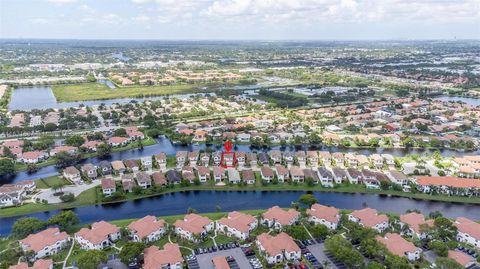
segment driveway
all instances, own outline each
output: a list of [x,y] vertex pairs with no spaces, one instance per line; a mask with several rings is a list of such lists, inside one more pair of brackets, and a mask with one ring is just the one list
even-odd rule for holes
[[307,246],[307,248],[312,254],[320,263],[323,266],[325,263],[325,261],[328,261],[328,266],[325,268],[338,269],[338,267],[334,264],[332,260],[331,260],[325,255],[324,248],[324,243],[318,243],[320,244],[316,244]]
[[436,255],[433,251],[429,250],[424,250],[423,253],[425,259],[432,264],[435,263],[435,262],[437,258],[437,253]]
[[[62,192],[67,193],[73,193],[76,198],[80,193],[84,191],[97,186],[101,184],[100,180],[95,180],[90,184],[76,185],[72,185],[66,186],[62,188]],[[39,193],[34,196],[33,199],[34,201],[37,197],[41,200],[47,200],[49,204],[56,203],[60,203],[62,202],[59,197],[60,196],[54,196],[54,191],[51,189],[42,189]]]
[[241,269],[252,269],[252,268],[248,260],[245,255],[241,249],[241,248],[238,247],[236,248],[225,250],[221,250],[211,253],[202,254],[196,255],[197,259],[200,269],[214,269],[213,262],[212,264],[212,259],[217,256],[225,256],[223,257],[231,256],[233,257]]

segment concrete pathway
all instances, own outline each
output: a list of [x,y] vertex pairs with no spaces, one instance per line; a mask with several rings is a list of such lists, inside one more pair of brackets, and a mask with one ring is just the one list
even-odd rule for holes
[[66,257],[63,262],[62,268],[64,269],[66,268],[66,264],[68,260],[69,256],[70,256],[75,244],[75,240],[71,240],[73,241],[70,249]]

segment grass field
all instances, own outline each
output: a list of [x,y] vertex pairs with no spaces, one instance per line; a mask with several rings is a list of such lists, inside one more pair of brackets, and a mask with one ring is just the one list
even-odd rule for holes
[[[198,93],[205,92],[210,92],[213,90],[207,88],[214,85],[202,84],[189,84],[167,85],[143,86],[138,86],[120,87],[115,89],[111,89],[106,85],[98,83],[86,83],[84,84],[74,84],[58,85],[52,86],[52,90],[58,102],[67,102],[91,100],[101,100],[121,98],[136,97],[156,96],[178,94]],[[200,89],[203,87],[208,87],[204,89]]]
[[47,189],[57,185],[63,184],[61,185],[66,185],[71,184],[63,178],[58,176],[50,176],[52,177],[43,178],[35,180],[36,187],[40,189]]

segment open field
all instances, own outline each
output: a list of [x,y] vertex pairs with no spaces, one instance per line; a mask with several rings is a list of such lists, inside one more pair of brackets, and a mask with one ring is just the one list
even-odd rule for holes
[[84,84],[76,84],[58,85],[52,86],[52,90],[58,102],[67,102],[91,100],[101,100],[121,98],[128,98],[166,95],[210,92],[213,90],[208,88],[214,84],[189,84],[167,85],[145,86],[137,86],[121,87],[114,89],[110,89],[107,85],[96,83],[86,83]]
[[58,176],[50,176],[52,177],[43,178],[35,180],[35,185],[36,183],[37,188],[42,189],[46,189],[50,188],[54,186],[63,185],[65,185],[72,184],[70,183],[62,177]]

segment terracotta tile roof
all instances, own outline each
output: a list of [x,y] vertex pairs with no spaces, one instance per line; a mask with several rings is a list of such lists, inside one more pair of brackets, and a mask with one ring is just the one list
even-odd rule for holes
[[324,219],[332,223],[336,223],[338,222],[340,218],[339,211],[337,208],[333,207],[326,206],[318,204],[313,204],[315,205],[312,205],[311,209],[307,209],[306,213],[309,215],[314,216],[320,219]]
[[56,242],[64,240],[69,237],[66,232],[62,232],[57,228],[49,228],[35,234],[31,234],[24,239],[19,241],[23,244],[26,245],[28,250],[33,250],[34,252],[38,252],[47,246],[54,245]]
[[197,214],[193,213],[186,215],[185,216],[183,220],[177,220],[174,225],[175,227],[179,227],[184,230],[190,232],[194,234],[199,234],[204,231],[204,227],[211,223],[212,222],[209,218],[201,216]]
[[115,182],[112,178],[106,177],[108,178],[103,178],[101,181],[101,185],[102,189],[114,189],[116,187]]
[[223,256],[214,256],[212,260],[214,267],[214,269],[230,269],[230,267],[225,257]]
[[50,152],[52,153],[67,152],[76,150],[78,148],[71,146],[60,146],[53,148]]
[[272,169],[268,167],[264,166],[262,168],[261,166],[261,171],[262,175],[269,177],[273,177],[274,175],[274,173]]
[[420,234],[420,227],[423,223],[429,226],[433,226],[433,220],[425,220],[424,215],[415,212],[411,212],[411,213],[400,215],[400,221],[409,225],[409,227],[417,233]]
[[356,210],[351,213],[351,215],[360,220],[360,223],[367,227],[373,227],[377,224],[382,223],[388,221],[388,217],[385,215],[378,215],[377,210],[370,208],[364,208],[366,209]]
[[480,240],[480,224],[473,221],[467,218],[463,217],[458,217],[454,223],[458,230],[460,232],[469,234],[472,237],[478,240]]
[[290,236],[284,232],[282,232],[276,236],[272,236],[266,233],[257,236],[257,239],[264,249],[269,256],[276,256],[277,254],[281,254],[285,251],[290,252],[299,252],[300,248],[298,246]]
[[480,188],[480,180],[476,179],[468,179],[453,177],[426,176],[420,176],[416,178],[416,183],[422,186],[445,186],[457,188]]
[[406,253],[413,253],[417,251],[417,247],[412,243],[408,241],[402,237],[398,234],[394,233],[388,233],[383,237],[382,237],[378,235],[376,236],[376,240],[384,245],[391,253],[401,257],[406,256]]
[[235,229],[241,232],[245,233],[249,231],[250,229],[250,225],[258,220],[254,217],[254,216],[235,211],[229,213],[227,217],[224,217],[217,221],[221,224]]
[[119,231],[118,227],[114,225],[104,221],[99,221],[101,222],[96,222],[92,224],[92,228],[90,229],[84,228],[80,229],[80,231],[74,234],[77,236],[77,235],[87,240],[93,244],[98,244],[107,239],[108,235],[115,233]]
[[70,175],[76,175],[80,173],[80,171],[76,168],[74,166],[70,166],[64,169],[64,173]]
[[108,139],[108,141],[109,143],[120,144],[125,142],[129,139],[125,137],[112,137]]
[[475,262],[475,259],[471,256],[467,254],[457,250],[449,250],[448,253],[448,258],[455,260],[456,262],[465,267],[469,265],[470,264]]
[[131,223],[127,226],[130,230],[134,231],[139,238],[142,239],[147,236],[154,232],[159,230],[165,226],[165,221],[160,219],[161,220],[158,220],[153,216],[148,215],[144,217]]
[[116,170],[125,169],[125,166],[121,160],[116,160],[118,161],[112,161],[111,164],[113,169]]
[[178,244],[166,243],[161,251],[157,246],[152,246],[144,250],[144,262],[145,260],[144,269],[156,269],[161,268],[166,265],[172,265],[178,263],[183,263],[183,259]]
[[153,172],[151,176],[153,179],[155,184],[158,185],[163,185],[167,184],[167,182],[164,174],[160,172]]
[[270,220],[274,220],[282,225],[289,225],[293,219],[295,219],[299,217],[300,213],[294,209],[283,210],[283,209],[277,206],[274,206],[266,211],[263,215],[263,218]]
[[24,262],[18,263],[20,264],[10,266],[9,269],[50,269],[53,265],[53,261],[50,259],[40,259],[36,261],[35,262],[30,268],[28,265],[28,263]]

